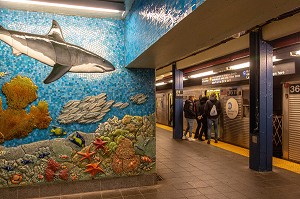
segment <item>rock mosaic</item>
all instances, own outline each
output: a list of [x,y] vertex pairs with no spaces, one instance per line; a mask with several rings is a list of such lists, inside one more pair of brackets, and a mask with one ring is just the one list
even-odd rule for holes
[[[120,120],[116,117],[110,118],[105,122],[100,124],[94,133],[87,133],[76,131],[71,134],[66,138],[57,138],[50,140],[42,141],[10,148],[0,147],[0,187],[6,187],[28,185],[39,183],[96,179],[107,177],[139,175],[145,173],[150,173],[155,171],[155,118],[153,114],[148,116],[136,116],[126,115]],[[79,145],[71,141],[71,138],[79,134],[85,141],[85,145]]]

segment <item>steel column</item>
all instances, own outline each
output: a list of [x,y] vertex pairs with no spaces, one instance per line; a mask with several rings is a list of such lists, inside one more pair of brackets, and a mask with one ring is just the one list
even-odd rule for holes
[[250,33],[250,143],[250,149],[249,168],[258,171],[272,171],[272,147],[273,129],[272,125],[273,105],[273,63],[272,59],[273,55],[273,49],[271,45],[262,40],[262,33],[260,29]]
[[172,80],[173,78],[172,90],[173,96],[172,94],[173,100],[173,138],[176,139],[180,139],[182,138],[183,130],[183,72],[179,70],[177,70],[175,62],[172,66]]

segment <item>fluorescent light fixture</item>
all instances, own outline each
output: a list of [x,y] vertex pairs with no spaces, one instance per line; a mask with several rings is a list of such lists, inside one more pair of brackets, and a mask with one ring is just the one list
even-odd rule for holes
[[273,56],[273,60],[272,58],[273,62],[281,61],[283,59],[277,59],[276,56]]
[[93,7],[81,6],[75,5],[63,4],[57,3],[43,2],[39,1],[23,0],[0,0],[0,1],[5,2],[10,2],[26,4],[35,5],[47,6],[58,7],[64,8],[77,9],[83,10],[96,11],[102,12],[115,13],[120,13],[124,11],[112,9],[100,8]]
[[168,80],[168,83],[172,83],[173,81],[174,80],[170,80],[169,82]]
[[183,76],[183,81],[185,81],[189,79],[185,77],[184,78]]
[[164,85],[168,83],[162,82],[154,84],[157,86],[159,86]]
[[225,68],[228,70],[236,70],[244,68],[248,68],[250,66],[250,62],[247,62],[243,63],[231,66]]
[[290,56],[296,57],[300,57],[300,50],[296,51],[292,51],[290,52]]
[[197,78],[206,76],[210,75],[215,74],[213,71],[213,70],[209,71],[196,74],[189,76],[189,78]]

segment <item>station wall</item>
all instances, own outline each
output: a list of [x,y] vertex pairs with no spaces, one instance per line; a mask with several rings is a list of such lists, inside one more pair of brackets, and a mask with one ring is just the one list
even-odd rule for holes
[[[7,187],[43,183],[97,179],[110,177],[140,175],[155,172],[155,71],[151,69],[125,69],[125,20],[88,18],[36,12],[17,11],[6,9],[0,9],[1,17],[0,40],[0,87],[2,91],[0,95],[0,187]],[[72,64],[81,62],[78,67],[86,69],[78,73],[71,72],[75,67],[67,67],[65,53],[70,54]],[[91,72],[90,64],[96,60],[105,62],[106,67],[94,66],[100,70],[111,67],[103,73]],[[49,49],[54,50],[54,69],[44,62]],[[43,82],[50,73],[51,83]],[[59,29],[59,25],[63,36],[59,37]],[[12,46],[19,46],[21,49],[13,49]],[[22,47],[28,49],[22,53]],[[23,43],[15,43],[23,39]],[[81,57],[85,53],[90,55]],[[90,60],[84,59],[91,56]],[[53,22],[55,24],[50,31]]]

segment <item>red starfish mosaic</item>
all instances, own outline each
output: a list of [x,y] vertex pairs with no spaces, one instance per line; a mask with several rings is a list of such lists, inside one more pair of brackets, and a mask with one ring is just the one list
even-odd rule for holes
[[86,165],[86,169],[85,172],[88,172],[92,175],[90,176],[95,176],[96,174],[102,172],[100,173],[104,173],[104,170],[99,166],[100,162],[96,163],[94,163]]
[[91,161],[91,156],[95,154],[97,152],[90,152],[90,146],[89,146],[86,151],[85,153],[81,152],[77,152],[77,154],[84,156],[79,160],[81,161],[87,159],[90,161]]
[[105,149],[105,146],[107,142],[102,140],[103,139],[97,138],[96,139],[93,143],[95,145],[96,149],[94,150],[98,150],[99,148],[104,149]]

